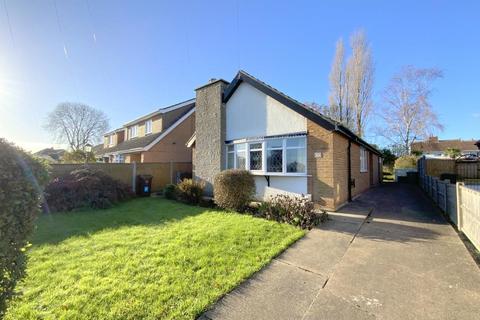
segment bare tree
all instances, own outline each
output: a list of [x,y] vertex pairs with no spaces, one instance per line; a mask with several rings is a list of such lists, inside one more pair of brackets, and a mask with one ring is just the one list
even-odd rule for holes
[[99,141],[102,136],[109,128],[108,119],[105,113],[101,111],[84,104],[66,102],[58,105],[53,111],[49,113],[44,127],[53,134],[57,141],[63,143],[67,143],[73,151],[83,150],[88,143],[94,144]]
[[383,98],[385,105],[380,115],[384,119],[385,127],[380,129],[380,134],[389,140],[395,145],[400,147],[399,153],[408,155],[411,151],[411,144],[417,140],[426,138],[431,135],[437,130],[443,130],[443,126],[439,123],[438,118],[432,109],[432,106],[429,100],[432,94],[432,85],[433,81],[443,76],[442,71],[437,69],[426,69],[416,68],[412,66],[406,66],[397,74],[391,79],[389,84],[383,92]]
[[348,116],[354,116],[354,123],[353,127],[356,134],[363,137],[367,120],[372,110],[372,93],[374,77],[374,65],[370,47],[365,34],[363,31],[356,31],[352,36],[350,41],[352,53],[347,62],[346,71],[346,89],[349,109],[352,109],[353,115],[349,114]]
[[329,76],[330,88],[329,103],[329,107],[325,109],[325,113],[330,117],[335,120],[348,125],[347,123],[344,123],[345,119],[345,93],[345,68],[344,47],[343,40],[341,37],[336,44],[336,48],[334,58],[332,64],[331,70]]

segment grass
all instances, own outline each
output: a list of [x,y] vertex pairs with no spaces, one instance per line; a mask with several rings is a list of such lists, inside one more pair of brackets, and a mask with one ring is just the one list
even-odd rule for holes
[[21,295],[12,302],[5,319],[194,319],[219,298],[264,266],[274,257],[303,235],[303,231],[291,226],[244,215],[189,206],[158,198],[135,199],[107,210],[86,210],[65,214],[46,215],[41,217],[29,251],[28,274],[24,282],[19,288]]

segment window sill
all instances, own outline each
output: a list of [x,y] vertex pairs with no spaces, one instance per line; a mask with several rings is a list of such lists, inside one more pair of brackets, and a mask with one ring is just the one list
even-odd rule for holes
[[271,172],[264,172],[254,171],[250,171],[251,174],[255,176],[271,176],[290,177],[309,177],[312,176],[305,173],[289,173]]

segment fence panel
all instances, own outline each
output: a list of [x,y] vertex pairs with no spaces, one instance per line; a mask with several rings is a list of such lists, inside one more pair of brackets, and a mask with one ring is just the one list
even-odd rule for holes
[[54,178],[70,172],[74,170],[86,167],[97,170],[101,170],[113,178],[126,184],[134,190],[135,188],[135,176],[141,174],[148,174],[153,176],[152,183],[152,192],[162,191],[166,184],[178,182],[178,177],[187,175],[191,175],[192,169],[192,164],[188,162],[165,162],[163,163],[123,163],[119,164],[115,163],[100,163],[78,164],[51,164],[51,177]]
[[476,248],[480,250],[480,192],[461,183],[457,183],[458,214],[459,230],[463,232],[470,240]]
[[54,178],[68,173],[75,170],[80,169],[84,167],[90,168],[93,170],[101,170],[115,179],[120,181],[130,186],[132,185],[132,165],[125,163],[90,163],[88,164],[51,164],[51,177]]
[[456,186],[453,184],[447,184],[446,186],[447,202],[447,208],[446,212],[447,212],[452,222],[456,225],[458,225],[457,212],[457,201]]
[[438,204],[438,180],[437,178],[433,178],[432,181],[432,198],[435,203]]
[[478,162],[457,162],[456,165],[456,173],[458,174],[459,178],[463,180],[466,179],[480,179],[479,173],[480,167],[480,166]]
[[437,192],[438,206],[445,212],[447,212],[447,183],[441,181],[437,181]]

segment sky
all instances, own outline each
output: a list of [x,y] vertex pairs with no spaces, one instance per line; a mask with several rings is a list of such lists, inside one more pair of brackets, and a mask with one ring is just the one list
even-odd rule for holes
[[[108,115],[112,130],[131,120],[165,106],[195,97],[194,89],[212,78],[221,78],[231,81],[238,70],[242,69],[298,100],[327,104],[329,87],[328,78],[337,39],[342,37],[346,42],[355,30],[364,29],[370,42],[375,63],[374,103],[377,108],[383,107],[381,93],[390,79],[402,66],[433,67],[442,69],[445,77],[437,81],[431,102],[445,128],[438,136],[444,139],[461,138],[465,139],[480,138],[480,1],[262,1],[258,0],[176,1],[30,0],[0,0],[0,136],[32,151],[58,145],[43,127],[48,112],[61,102],[81,102],[102,110]],[[369,129],[366,135],[368,141],[379,144],[385,143]],[[371,128],[379,122],[374,116],[369,123]]]

